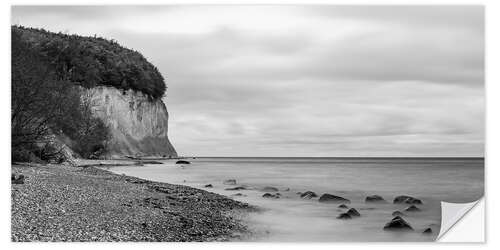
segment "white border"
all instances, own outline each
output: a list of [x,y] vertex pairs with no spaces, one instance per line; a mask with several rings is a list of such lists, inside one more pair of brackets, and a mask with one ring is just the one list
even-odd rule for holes
[[51,0],[43,2],[47,4],[60,5],[76,4],[80,5],[125,4],[254,4],[384,4],[420,5],[425,4],[469,4],[486,6],[486,28],[487,32],[486,53],[486,93],[487,105],[486,180],[486,187],[485,194],[494,198],[486,200],[487,211],[493,211],[488,214],[486,236],[487,244],[422,243],[418,244],[398,243],[302,243],[291,244],[287,243],[234,243],[225,244],[209,243],[189,243],[185,244],[177,243],[97,243],[90,245],[86,243],[74,243],[70,245],[59,243],[10,243],[10,182],[7,178],[10,174],[10,143],[8,139],[10,134],[10,81],[10,5],[15,4],[39,5],[41,1],[20,1],[10,0],[2,2],[0,16],[3,22],[2,30],[1,65],[0,69],[3,80],[0,86],[0,106],[2,141],[0,153],[4,163],[1,168],[3,172],[3,180],[0,189],[2,205],[1,227],[0,236],[4,249],[12,248],[21,249],[65,249],[69,247],[77,249],[85,249],[89,247],[97,249],[114,248],[129,249],[146,247],[156,249],[162,249],[170,247],[189,249],[233,249],[278,248],[300,249],[304,248],[325,249],[339,248],[346,249],[367,249],[374,250],[381,249],[386,250],[391,248],[396,249],[403,247],[407,250],[425,247],[453,247],[453,249],[468,249],[475,247],[499,248],[498,229],[500,211],[498,194],[494,194],[495,190],[500,190],[500,183],[497,179],[500,166],[498,151],[500,147],[499,135],[500,121],[498,117],[500,104],[500,80],[498,76],[499,65],[500,43],[498,32],[500,24],[500,1],[496,0],[469,1],[461,0],[450,1],[442,0],[438,1],[422,0],[363,1],[355,0],[349,1],[329,0],[272,0],[268,1],[236,0],[205,0],[163,0],[120,0],[89,0],[85,1]]

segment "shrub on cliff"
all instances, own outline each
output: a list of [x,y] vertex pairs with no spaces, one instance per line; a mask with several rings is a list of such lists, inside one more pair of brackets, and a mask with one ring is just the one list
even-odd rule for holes
[[151,64],[138,52],[123,47],[114,41],[96,37],[87,37],[49,32],[42,29],[27,28],[20,26],[12,26],[13,32],[18,33],[23,40],[31,44],[33,48],[55,65],[57,74],[66,76],[72,82],[88,88],[98,85],[104,85],[126,90],[131,89],[142,92],[153,98],[160,98],[164,95],[166,88],[163,78],[156,67]]
[[109,131],[102,121],[92,116],[90,112],[91,104],[82,99],[81,92],[77,86],[68,81],[68,77],[57,71],[57,66],[37,51],[33,46],[22,39],[19,33],[14,30],[12,31],[11,62],[12,95],[11,118],[12,154],[13,160],[29,161],[35,156],[44,160],[48,159],[59,158],[60,149],[54,148],[54,135],[63,134],[74,141],[74,149],[84,157],[94,153],[93,148],[102,151],[109,136]]

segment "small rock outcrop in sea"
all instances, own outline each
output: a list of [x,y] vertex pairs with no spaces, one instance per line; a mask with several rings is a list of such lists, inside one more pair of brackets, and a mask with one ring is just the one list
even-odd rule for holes
[[343,204],[342,204],[338,206],[338,208],[342,208],[346,209],[349,207],[347,205]]
[[21,174],[17,175],[16,174],[12,174],[11,177],[11,183],[14,184],[24,184],[25,176]]
[[279,193],[274,194],[268,193],[266,193],[261,196],[264,198],[273,198],[277,199],[280,198],[281,194]]
[[347,212],[347,214],[348,214],[352,217],[357,217],[361,216],[359,212],[354,208],[350,208]]
[[394,231],[403,230],[413,230],[413,229],[408,222],[407,222],[402,218],[400,216],[396,216],[389,222],[385,225],[383,229],[386,230],[396,230]]
[[365,202],[368,203],[387,203],[387,202],[382,196],[376,195],[370,195],[372,196],[368,196],[365,198]]
[[409,207],[405,209],[405,211],[412,212],[417,212],[422,210],[420,209],[414,205],[412,205],[410,206]]
[[303,193],[300,193],[300,197],[305,199],[309,199],[317,197],[317,194],[311,191],[307,191]]
[[273,187],[269,186],[267,186],[261,189],[260,190],[260,191],[265,192],[277,192],[279,191],[278,188]]
[[431,228],[427,228],[421,233],[426,234],[432,234],[432,229]]
[[208,184],[203,187],[207,188],[213,188],[213,185],[212,184]]
[[340,219],[346,220],[351,219],[352,219],[351,215],[350,215],[347,213],[343,213],[341,214],[335,218]]
[[319,198],[319,202],[328,203],[350,203],[350,200],[346,199],[342,197],[326,193]]
[[228,180],[224,180],[223,183],[223,184],[228,185],[236,185],[236,180],[234,179],[226,179]]
[[176,164],[190,164],[190,162],[185,160],[180,160],[176,161]]
[[393,203],[396,204],[404,203],[409,204],[422,204],[422,202],[421,200],[410,196],[402,195],[403,196],[398,196],[394,199]]
[[155,164],[159,165],[164,163],[157,161],[140,161],[137,163],[142,164]]
[[248,189],[246,187],[242,186],[235,186],[237,187],[227,188],[225,190],[235,191],[233,190],[243,190]]
[[399,211],[394,211],[392,214],[392,216],[404,216],[405,214]]

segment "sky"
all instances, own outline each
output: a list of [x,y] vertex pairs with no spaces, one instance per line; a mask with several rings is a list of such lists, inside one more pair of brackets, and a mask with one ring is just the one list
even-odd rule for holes
[[52,31],[84,35],[96,35],[116,40],[122,45],[140,52],[157,67],[165,78],[168,89],[164,100],[169,112],[169,138],[180,155],[209,156],[277,156],[288,157],[370,156],[483,156],[485,132],[484,59],[484,9],[479,6],[369,6],[299,5],[279,6],[176,5],[166,6],[13,6],[11,19],[13,24],[42,28]]

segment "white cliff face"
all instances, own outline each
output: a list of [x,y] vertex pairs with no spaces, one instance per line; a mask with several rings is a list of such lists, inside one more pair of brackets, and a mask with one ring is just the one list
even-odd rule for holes
[[167,156],[176,157],[177,153],[171,144],[167,136],[168,124],[168,113],[164,103],[161,99],[153,100],[149,98],[141,92],[130,90],[125,91],[110,87],[101,86],[85,90],[87,95],[90,97],[94,105],[95,114],[105,122],[110,127],[112,138],[109,144],[109,157],[122,157],[127,155],[136,156]]

